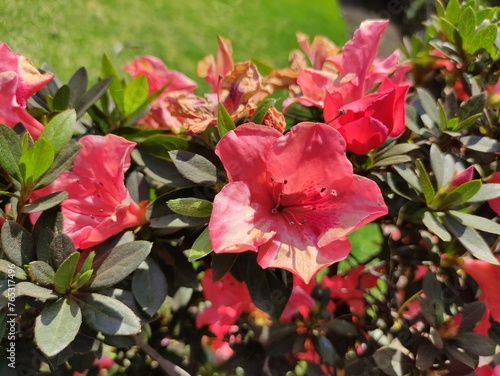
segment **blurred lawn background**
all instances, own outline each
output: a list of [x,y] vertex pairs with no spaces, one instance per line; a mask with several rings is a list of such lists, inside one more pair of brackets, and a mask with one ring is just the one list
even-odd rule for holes
[[257,58],[275,67],[286,67],[290,50],[298,48],[295,32],[303,32],[312,37],[319,34],[327,36],[337,44],[341,44],[347,39],[344,23],[336,0],[272,0],[188,0],[184,1],[166,0],[53,0],[39,1],[17,0],[0,0],[0,41],[8,44],[14,52],[26,55],[38,68],[44,61],[49,64],[64,84],[79,67],[85,65],[93,82],[99,77],[102,53],[108,53],[117,70],[136,56],[148,54],[161,58],[169,68],[181,71],[199,82],[196,72],[197,62],[208,54],[215,54],[217,49],[217,34],[221,35],[232,42],[235,62]]

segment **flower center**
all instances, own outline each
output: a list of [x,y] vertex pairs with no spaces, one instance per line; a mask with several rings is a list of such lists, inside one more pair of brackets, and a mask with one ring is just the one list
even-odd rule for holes
[[317,210],[317,206],[323,202],[330,199],[333,196],[337,196],[337,192],[333,189],[328,193],[324,193],[327,189],[326,187],[322,187],[318,192],[311,194],[303,194],[291,193],[285,194],[284,190],[288,182],[286,179],[282,182],[278,181],[273,177],[271,177],[272,189],[272,193],[274,205],[271,210],[272,215],[280,213],[288,222],[291,225],[306,225],[306,219],[302,217],[307,214],[303,209],[313,212]]

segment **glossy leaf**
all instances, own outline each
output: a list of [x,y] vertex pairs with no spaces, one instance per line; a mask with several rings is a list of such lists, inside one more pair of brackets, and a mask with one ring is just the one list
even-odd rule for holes
[[141,75],[131,81],[126,87],[124,93],[124,112],[127,116],[131,115],[139,109],[148,98],[148,83],[145,75]]
[[77,119],[81,117],[94,103],[98,101],[101,96],[105,93],[111,82],[113,78],[106,78],[98,82],[85,93],[78,101],[75,106]]
[[55,152],[50,142],[41,137],[27,152],[23,152],[19,161],[19,167],[21,175],[21,179],[28,185],[29,185],[38,180],[49,168],[54,160]]
[[213,249],[212,246],[209,234],[208,227],[206,227],[203,231],[198,237],[193,244],[190,250],[188,261],[192,262],[201,258],[212,252]]
[[0,154],[0,164],[12,177],[18,181],[20,181],[20,172],[18,162],[21,156],[21,143],[18,135],[10,128],[0,123],[0,150],[2,151]]
[[73,252],[69,257],[65,259],[56,271],[54,277],[54,287],[57,292],[63,294],[69,291],[74,278],[79,257],[80,253],[78,252]]
[[450,234],[446,229],[439,221],[431,211],[425,211],[422,221],[425,226],[442,240],[445,241],[451,241],[452,238]]
[[59,88],[59,89],[53,99],[53,104],[52,104],[55,111],[63,111],[68,109],[70,101],[70,94],[71,90],[69,86],[68,85],[64,85]]
[[257,124],[262,124],[263,121],[267,113],[270,108],[276,101],[276,99],[268,97],[264,99],[260,102],[259,103],[252,116],[251,121]]
[[142,308],[147,315],[152,316],[157,312],[165,300],[167,293],[167,280],[159,265],[149,256],[136,270],[132,282],[132,291],[137,302]]
[[452,210],[447,213],[455,220],[465,226],[474,228],[478,230],[499,235],[500,235],[500,224],[497,223],[489,219],[480,216],[474,215]]
[[440,210],[444,210],[450,208],[460,205],[468,201],[478,193],[482,185],[481,180],[472,180],[461,185],[456,188],[445,196],[441,201],[439,205]]
[[47,124],[42,133],[40,137],[50,142],[54,150],[55,154],[57,154],[68,144],[72,137],[74,132],[74,125],[76,121],[76,114],[74,110],[67,110],[57,115]]
[[88,75],[87,71],[84,66],[77,70],[69,80],[68,85],[70,88],[70,95],[69,104],[72,109],[80,99],[83,94],[87,91],[88,81]]
[[221,137],[225,135],[228,132],[236,128],[234,122],[231,117],[222,103],[218,103],[218,116],[217,125],[219,133]]
[[111,82],[109,86],[109,91],[114,102],[120,113],[124,113],[124,88],[111,62],[109,57],[104,53],[101,62],[101,71],[102,77],[110,78]]
[[42,352],[49,357],[57,355],[73,341],[78,333],[82,322],[82,311],[76,302],[69,298],[63,298],[49,304],[42,310],[41,314],[37,317],[35,325],[35,341]]
[[36,184],[34,189],[38,189],[42,188],[47,185],[51,184],[62,172],[66,170],[70,170],[74,159],[78,154],[81,148],[80,144],[76,142],[70,142],[63,148],[55,158],[51,166],[50,167]]
[[420,159],[416,159],[416,164],[419,174],[419,179],[420,185],[426,201],[428,203],[430,203],[435,196],[436,193],[428,175],[423,164]]

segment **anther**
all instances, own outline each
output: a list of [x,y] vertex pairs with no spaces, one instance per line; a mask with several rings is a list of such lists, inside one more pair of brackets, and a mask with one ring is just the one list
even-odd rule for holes
[[275,208],[273,208],[271,211],[272,214],[275,214],[279,211]]
[[304,220],[303,219],[300,223],[301,225],[305,225],[306,221]]
[[283,184],[287,184],[288,182],[289,181],[285,179],[283,182]]
[[313,207],[312,210],[314,211],[318,208],[315,207]]

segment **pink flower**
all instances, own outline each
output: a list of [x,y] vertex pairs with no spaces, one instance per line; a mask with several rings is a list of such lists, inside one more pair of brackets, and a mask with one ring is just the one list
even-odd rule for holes
[[293,316],[299,312],[306,319],[309,315],[309,311],[314,308],[316,304],[310,293],[316,283],[313,279],[307,286],[300,278],[294,277],[294,285],[291,294],[287,303],[280,317],[280,321],[291,321]]
[[232,58],[232,46],[230,41],[218,36],[218,48],[216,60],[214,59],[213,55],[209,55],[202,59],[198,64],[197,70],[200,77],[205,79],[208,84],[209,84],[211,93],[216,93],[221,79],[232,71],[234,66]]
[[338,132],[325,124],[305,122],[294,126],[290,132],[284,135],[272,128],[247,123],[226,134],[217,145],[216,151],[226,170],[229,182],[215,198],[213,212],[208,226],[214,253],[236,253],[250,250],[258,253],[257,261],[263,268],[274,267],[286,269],[297,275],[307,283],[318,270],[346,257],[350,250],[350,244],[346,236],[363,225],[387,213],[379,188],[373,181],[353,174],[352,166],[345,154],[345,142]]
[[408,86],[396,86],[388,79],[384,79],[377,92],[365,96],[358,100],[344,105],[344,100],[340,92],[327,93],[324,108],[324,116],[327,123],[339,131],[345,139],[348,150],[360,155],[366,154],[370,150],[382,145],[388,137],[397,137],[405,130],[405,100]]
[[38,138],[43,130],[43,125],[34,118],[27,112],[26,107],[27,100],[36,92],[48,83],[54,76],[50,73],[41,74],[28,59],[18,54],[13,53],[6,44],[0,43],[0,123],[4,124],[10,127],[14,127],[17,123],[21,122],[34,139]]
[[475,374],[478,376],[500,376],[500,365],[498,365],[493,368],[489,365],[485,365],[475,369]]
[[145,213],[145,205],[134,202],[124,184],[124,174],[130,166],[130,153],[136,144],[116,135],[109,134],[105,136],[88,135],[83,137],[78,141],[83,147],[74,161],[72,171],[65,171],[50,185],[34,192],[32,196],[33,200],[51,193],[61,191],[67,191],[69,196],[61,205],[64,222],[64,231],[72,240],[76,248],[83,249],[88,248],[100,243],[127,228],[141,225],[146,222]]
[[139,122],[141,124],[146,124],[154,128],[164,128],[172,130],[175,133],[180,133],[182,126],[182,121],[171,113],[178,97],[187,93],[192,93],[197,86],[197,84],[180,72],[174,71],[169,71],[164,63],[158,58],[151,56],[142,56],[134,59],[131,63],[124,66],[124,70],[128,72],[135,78],[141,75],[145,75],[148,83],[150,95],[166,86],[165,90],[161,94],[152,104],[150,110]]
[[208,268],[205,272],[201,282],[202,288],[206,298],[211,304],[203,309],[196,317],[196,324],[199,328],[207,324],[211,331],[221,340],[226,334],[237,331],[238,327],[234,324],[243,312],[250,312],[257,309],[252,302],[247,287],[245,283],[237,281],[230,273],[226,273],[223,277],[216,282],[212,281],[212,270]]
[[[500,322],[500,294],[498,294],[498,289],[497,284],[500,279],[500,265],[495,265],[485,261],[468,258],[464,258],[462,267],[477,283],[481,290],[481,294],[480,299],[484,301],[491,316],[495,321]],[[495,256],[500,262],[500,255]]]

